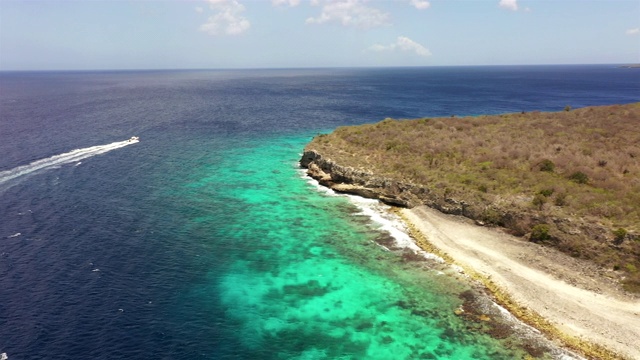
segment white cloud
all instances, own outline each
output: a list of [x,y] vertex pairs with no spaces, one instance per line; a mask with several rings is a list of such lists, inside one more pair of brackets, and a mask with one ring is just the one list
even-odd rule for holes
[[322,4],[322,10],[320,15],[316,17],[311,17],[306,20],[306,24],[323,24],[329,22],[338,22],[345,26],[352,26],[366,29],[390,24],[389,23],[389,15],[378,9],[366,5],[367,0],[314,0],[310,4],[316,6]]
[[499,8],[500,7],[514,11],[517,11],[518,9],[517,0],[500,0],[499,4]]
[[204,9],[201,7],[197,7],[196,6],[195,11],[199,13],[203,13]]
[[639,35],[640,33],[640,28],[631,28],[627,30],[626,29],[626,34],[631,36],[635,35]]
[[379,44],[375,44],[368,48],[368,50],[369,50],[377,52],[392,50],[392,45],[386,46]]
[[200,30],[206,32],[211,35],[219,35],[223,34],[232,35],[238,35],[247,31],[251,26],[249,21],[241,15],[245,11],[245,7],[236,0],[208,0],[209,4],[209,8],[213,11],[213,15],[208,18],[206,23],[200,26]]
[[299,5],[300,4],[300,0],[272,0],[272,5],[275,6],[287,6],[294,7]]
[[410,0],[411,5],[418,9],[423,10],[421,9],[426,9],[430,7],[430,3],[429,1],[421,0]]
[[418,55],[424,57],[428,57],[432,55],[428,49],[422,45],[408,38],[409,37],[399,36],[396,41],[396,42],[388,45],[374,44],[367,50],[379,52],[386,51],[393,51],[397,50],[404,51],[414,52]]
[[427,48],[420,44],[406,37],[400,36],[396,41],[397,47],[404,51],[413,51],[417,54],[421,56],[427,57],[431,55],[431,52]]

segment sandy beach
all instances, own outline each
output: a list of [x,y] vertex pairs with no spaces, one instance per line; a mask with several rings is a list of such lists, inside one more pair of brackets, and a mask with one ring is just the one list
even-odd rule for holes
[[551,333],[562,334],[601,346],[620,355],[621,358],[640,359],[640,300],[622,294],[606,277],[606,271],[583,261],[577,260],[552,249],[546,248],[507,234],[499,229],[481,227],[464,218],[446,215],[424,206],[411,209],[404,209],[399,212],[412,228],[470,275],[474,274],[505,294],[512,302],[510,310],[515,313],[539,315],[555,328]]

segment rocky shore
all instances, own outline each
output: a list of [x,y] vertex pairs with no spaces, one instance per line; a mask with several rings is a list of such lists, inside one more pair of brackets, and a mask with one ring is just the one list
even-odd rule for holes
[[[315,150],[306,149],[300,161],[300,165],[308,170],[308,174],[322,184],[338,192],[354,194],[367,198],[377,199],[389,205],[409,208],[424,205],[446,214],[463,216],[475,221],[477,225],[498,224],[519,236],[528,235],[521,230],[519,224],[525,221],[552,224],[556,233],[565,238],[580,237],[584,236],[616,246],[616,239],[610,228],[598,223],[565,217],[544,215],[533,211],[527,213],[522,211],[512,212],[508,203],[500,204],[492,204],[481,211],[477,210],[482,204],[470,203],[462,199],[458,199],[433,192],[427,187],[379,176],[369,171],[341,165],[324,156]],[[629,231],[625,236],[625,240],[636,241],[640,239],[640,235]],[[492,219],[487,221],[487,209],[488,207],[492,215]],[[617,277],[616,273],[609,272],[608,276],[613,279]]]
[[[537,216],[533,214],[510,213],[508,208],[495,207],[505,227],[483,227],[484,219],[477,216],[477,205],[438,194],[423,186],[377,175],[365,169],[341,165],[313,149],[306,149],[299,163],[321,184],[337,191],[379,200],[391,205],[407,209],[400,212],[413,231],[418,244],[427,242],[486,285],[494,293],[496,300],[524,321],[553,337],[561,339],[568,346],[581,352],[590,358],[631,359],[640,358],[640,346],[636,341],[640,336],[640,303],[637,296],[620,291],[616,272],[567,255],[554,249],[526,241],[527,237],[516,237],[508,225],[520,216]],[[540,219],[553,224],[567,235],[580,234],[612,242],[610,229],[600,225],[567,218]]]
[[308,174],[315,179],[322,185],[329,187],[338,192],[353,194],[368,198],[377,199],[389,205],[411,208],[420,205],[426,205],[448,214],[464,215],[466,203],[449,198],[443,199],[426,188],[415,184],[405,183],[383,177],[378,176],[366,170],[343,166],[323,156],[315,150],[306,150],[300,161],[301,166],[308,169]]

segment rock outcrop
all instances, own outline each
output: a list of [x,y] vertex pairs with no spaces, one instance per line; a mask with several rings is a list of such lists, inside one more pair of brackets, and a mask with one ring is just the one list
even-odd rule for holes
[[[339,164],[312,149],[306,149],[300,161],[301,167],[306,168],[308,175],[317,180],[322,185],[341,193],[346,193],[379,200],[390,205],[408,208],[425,205],[447,214],[460,215],[472,220],[478,225],[501,226],[513,235],[524,236],[532,241],[539,242],[530,233],[534,224],[547,224],[549,228],[548,236],[544,242],[578,257],[586,255],[564,250],[562,243],[580,241],[588,237],[602,245],[620,250],[620,240],[616,241],[610,228],[598,223],[580,218],[570,218],[545,215],[536,211],[513,207],[508,204],[485,204],[469,203],[462,199],[456,199],[438,194],[424,186],[383,177],[365,169],[360,169]],[[624,236],[628,242],[637,241],[639,234],[629,233]]]
[[419,185],[394,180],[376,175],[369,171],[340,165],[323,156],[315,150],[306,150],[300,161],[300,165],[308,170],[308,175],[317,180],[320,184],[328,187],[338,192],[357,195],[367,198],[378,199],[383,202],[390,205],[410,208],[421,205],[427,205],[448,214],[465,215],[466,202],[450,198],[446,198],[434,193],[427,188]]

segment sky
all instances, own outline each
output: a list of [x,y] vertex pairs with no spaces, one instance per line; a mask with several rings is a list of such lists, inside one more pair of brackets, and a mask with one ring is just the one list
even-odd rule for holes
[[0,0],[0,70],[206,69],[239,68],[369,67],[418,66],[569,64],[619,64],[640,63],[640,0],[342,0],[228,0],[174,1],[80,0],[74,1],[34,0]]

